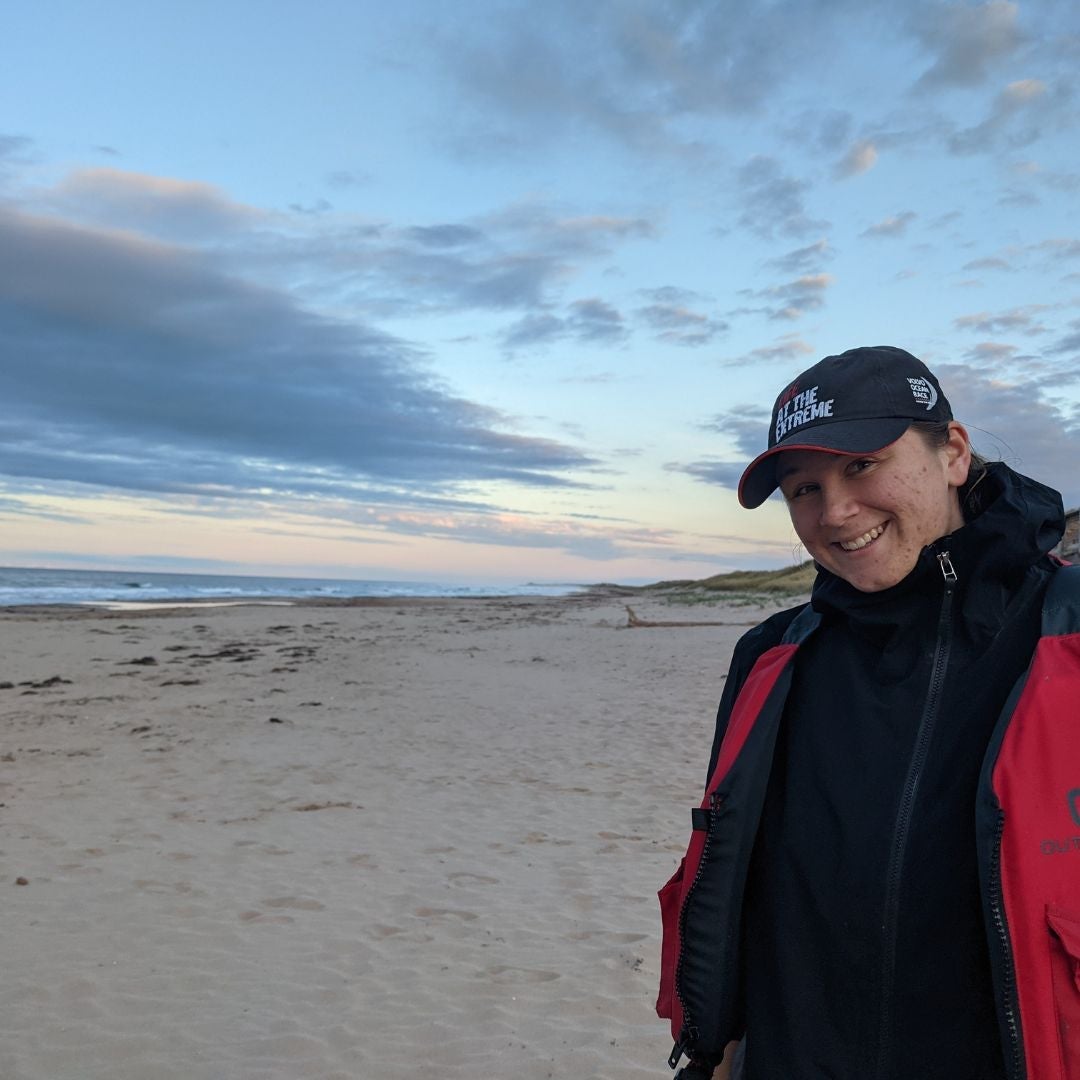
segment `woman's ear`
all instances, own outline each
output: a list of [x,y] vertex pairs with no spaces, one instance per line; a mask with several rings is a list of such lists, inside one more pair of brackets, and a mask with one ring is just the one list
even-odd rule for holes
[[971,464],[971,449],[967,430],[958,422],[950,420],[948,438],[942,449],[945,456],[947,478],[951,487],[959,488],[966,482]]

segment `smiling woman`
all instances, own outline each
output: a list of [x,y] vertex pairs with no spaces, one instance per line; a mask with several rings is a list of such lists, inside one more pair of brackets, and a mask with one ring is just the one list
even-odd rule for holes
[[796,531],[813,560],[862,591],[873,592],[894,586],[910,572],[924,546],[964,525],[958,491],[967,478],[971,458],[965,429],[955,422],[950,425],[947,441],[942,447],[931,446],[918,432],[909,430],[895,442],[871,455],[844,455],[805,450],[786,451],[776,472]]
[[[1048,555],[1064,531],[1060,495],[1004,466],[976,456],[935,375],[903,349],[874,346],[825,358],[784,389],[773,407],[768,448],[746,467],[738,492],[744,507],[755,508],[779,487],[797,533],[819,569],[810,604],[774,616],[745,636],[737,647],[721,703],[706,792],[685,863],[660,895],[666,926],[659,1012],[670,1019],[684,1078],[857,1076],[885,1080],[1001,1080],[1027,1075],[1065,1080],[1080,1070],[1080,1047],[1070,1033],[1077,988],[1053,975],[1079,963],[1080,861],[1028,860],[1031,838],[1053,833],[1079,773],[1080,609],[1057,598],[1077,578]],[[1047,922],[1046,911],[1061,912],[1066,930]]]

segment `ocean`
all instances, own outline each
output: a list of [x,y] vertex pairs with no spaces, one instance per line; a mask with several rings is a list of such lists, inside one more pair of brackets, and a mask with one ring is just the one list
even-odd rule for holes
[[562,583],[524,583],[516,585],[488,586],[401,581],[273,577],[234,575],[0,567],[0,606],[17,605],[94,604],[116,602],[192,601],[372,597],[457,597],[511,595],[565,595],[581,590],[585,585]]

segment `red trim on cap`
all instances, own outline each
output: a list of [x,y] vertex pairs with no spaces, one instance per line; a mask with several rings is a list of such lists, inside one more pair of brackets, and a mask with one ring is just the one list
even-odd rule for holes
[[902,436],[874,449],[858,450],[835,449],[812,444],[782,444],[769,449],[759,455],[746,467],[740,479],[737,493],[740,504],[745,508],[751,509],[756,507],[748,507],[743,497],[744,488],[747,480],[751,473],[766,459],[782,452],[796,450],[811,451],[830,454],[838,456],[856,456],[860,454],[868,454],[877,453],[899,441]]

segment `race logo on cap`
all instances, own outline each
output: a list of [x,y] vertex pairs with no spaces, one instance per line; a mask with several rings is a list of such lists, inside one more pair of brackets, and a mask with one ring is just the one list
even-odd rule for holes
[[906,379],[911,387],[912,395],[917,403],[925,406],[927,411],[932,410],[938,401],[938,392],[928,379],[920,377]]

